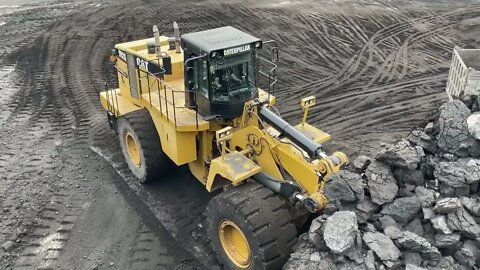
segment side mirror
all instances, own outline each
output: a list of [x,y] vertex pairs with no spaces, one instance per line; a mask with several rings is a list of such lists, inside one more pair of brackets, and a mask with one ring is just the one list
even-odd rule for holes
[[277,47],[273,47],[271,50],[271,54],[272,62],[275,63],[279,61],[279,54],[278,49]]

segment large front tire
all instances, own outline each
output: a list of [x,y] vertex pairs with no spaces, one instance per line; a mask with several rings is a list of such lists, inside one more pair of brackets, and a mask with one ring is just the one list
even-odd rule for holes
[[206,210],[208,231],[212,247],[217,256],[218,261],[227,269],[237,270],[241,269],[258,270],[268,270],[281,269],[282,265],[287,261],[293,247],[297,240],[297,231],[295,226],[291,221],[291,217],[282,200],[270,190],[262,185],[252,182],[228,189],[215,197],[209,203]]
[[123,154],[128,165],[131,171],[141,183],[145,183],[150,182],[156,178],[167,172],[167,166],[171,165],[172,163],[162,150],[158,133],[148,111],[144,110],[136,111],[123,116],[118,119],[118,130],[119,139]]

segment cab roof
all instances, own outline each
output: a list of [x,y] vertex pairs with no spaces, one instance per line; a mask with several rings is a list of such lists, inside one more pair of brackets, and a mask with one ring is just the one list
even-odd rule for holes
[[261,40],[236,28],[229,26],[198,32],[185,34],[181,36],[182,43],[182,47],[198,55],[205,53],[209,54],[214,51],[236,47],[243,45],[261,42]]

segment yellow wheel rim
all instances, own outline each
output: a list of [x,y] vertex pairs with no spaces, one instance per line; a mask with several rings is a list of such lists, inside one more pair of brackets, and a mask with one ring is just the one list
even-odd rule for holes
[[219,234],[222,247],[229,258],[234,264],[240,268],[246,268],[250,266],[251,262],[251,253],[249,245],[247,240],[244,234],[241,230],[236,224],[229,220],[223,220],[220,224],[219,230]]
[[137,142],[133,136],[128,130],[125,134],[125,145],[130,159],[135,166],[140,167],[141,163],[141,157],[139,149],[139,146]]

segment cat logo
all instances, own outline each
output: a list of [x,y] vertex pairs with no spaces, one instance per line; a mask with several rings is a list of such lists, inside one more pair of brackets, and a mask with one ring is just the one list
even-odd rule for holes
[[227,49],[224,50],[224,56],[228,56],[236,54],[245,52],[250,50],[250,44],[239,47]]

